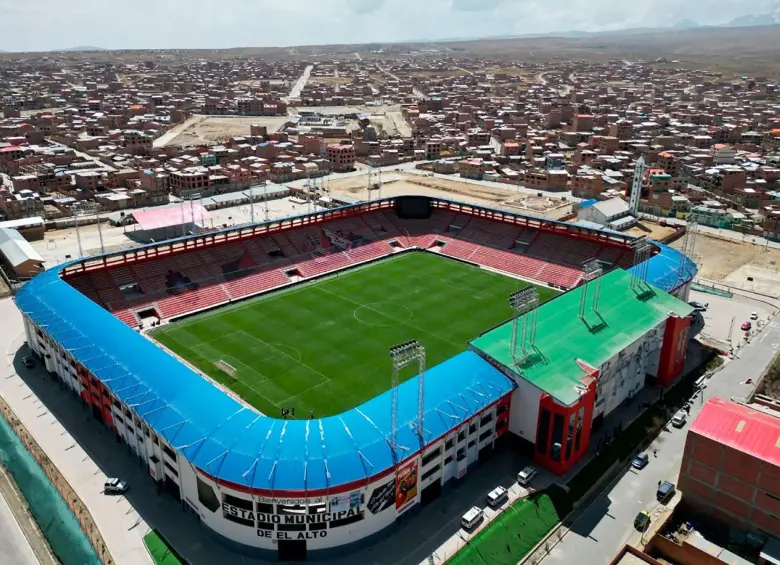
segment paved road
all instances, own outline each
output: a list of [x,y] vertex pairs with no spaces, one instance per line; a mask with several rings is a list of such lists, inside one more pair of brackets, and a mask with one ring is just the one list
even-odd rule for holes
[[[640,510],[647,509],[652,513],[656,506],[655,493],[659,479],[677,482],[688,424],[682,429],[662,433],[652,446],[658,449],[658,458],[651,457],[650,463],[644,470],[638,471],[632,469],[626,472],[601,496],[594,501],[563,539],[541,563],[549,565],[560,563],[576,563],[580,565],[602,565],[610,561],[633,533],[633,519]],[[740,384],[748,377],[757,378],[774,356],[780,346],[780,317],[776,317],[739,353],[739,358],[730,362],[711,378],[706,388],[693,403],[689,422],[695,418],[704,402],[712,396],[743,398],[750,393],[752,385]]]
[[6,500],[2,494],[0,494],[0,563],[18,565],[40,565],[22,530],[10,509]]
[[313,69],[313,65],[308,65],[301,76],[292,88],[290,93],[288,99],[296,99],[300,97],[301,92],[305,86]]

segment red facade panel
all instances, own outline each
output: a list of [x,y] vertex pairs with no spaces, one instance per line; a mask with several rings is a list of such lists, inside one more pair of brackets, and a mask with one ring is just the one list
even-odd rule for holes
[[715,484],[717,475],[717,471],[713,468],[695,461],[691,461],[690,465],[687,472],[691,477],[708,484]]
[[767,472],[767,468],[776,469],[765,464],[763,472],[759,476],[757,484],[760,489],[775,495],[780,496],[780,477],[772,475],[772,472]]
[[715,495],[715,491],[711,484],[703,483],[691,478],[690,476],[685,475],[681,475],[678,486],[686,498],[690,497],[702,503],[706,502],[711,503]]
[[[724,473],[720,473],[716,484],[719,491],[726,493],[739,499],[748,502],[752,501],[755,492],[755,488],[752,484],[744,482]],[[710,482],[714,484],[711,480]]]
[[749,518],[751,509],[751,505],[747,502],[729,494],[719,491],[716,494],[714,503],[721,509],[730,514],[745,520]]

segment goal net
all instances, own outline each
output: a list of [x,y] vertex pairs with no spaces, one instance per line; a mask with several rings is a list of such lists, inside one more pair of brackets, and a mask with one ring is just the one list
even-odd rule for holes
[[237,372],[235,368],[223,360],[221,359],[214,363],[217,368],[223,372],[231,376],[235,376]]

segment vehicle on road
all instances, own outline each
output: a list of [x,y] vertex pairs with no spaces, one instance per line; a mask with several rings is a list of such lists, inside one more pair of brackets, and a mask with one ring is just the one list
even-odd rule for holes
[[31,368],[35,366],[35,364],[34,360],[30,357],[25,357],[21,360],[26,368]]
[[758,319],[758,315],[756,311],[752,312],[750,316],[750,320],[754,320],[754,321]]
[[462,516],[461,523],[464,529],[470,530],[478,524],[482,520],[483,516],[483,511],[481,508],[474,506],[467,513]]
[[676,491],[674,484],[668,481],[664,481],[659,484],[656,495],[658,501],[664,504],[670,500],[674,495]]
[[741,324],[741,330],[744,331],[749,331],[752,327],[752,325],[750,321],[746,321]]
[[531,465],[525,467],[522,471],[518,473],[517,480],[519,484],[524,486],[529,484],[537,474],[537,470]]
[[680,428],[684,426],[687,420],[687,413],[683,410],[679,410],[673,417],[671,421],[672,426],[676,428]]
[[692,301],[688,304],[693,307],[695,311],[702,312],[706,311],[708,307],[708,304],[703,304],[699,302],[695,301]]
[[648,512],[644,509],[639,512],[635,518],[634,522],[634,526],[637,530],[644,531],[650,523],[650,517]]
[[116,478],[109,478],[104,485],[104,494],[122,494],[126,492],[129,488],[129,482]]
[[498,486],[490,492],[487,496],[487,503],[492,507],[497,507],[499,506],[508,499],[508,490],[502,486]]
[[634,458],[631,463],[633,468],[640,470],[647,466],[649,462],[649,457],[647,453],[641,453]]

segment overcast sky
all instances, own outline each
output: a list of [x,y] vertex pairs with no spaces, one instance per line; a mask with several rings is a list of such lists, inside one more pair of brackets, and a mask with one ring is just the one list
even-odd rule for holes
[[701,24],[719,24],[748,13],[757,14],[776,10],[780,0],[525,0],[29,0],[0,0],[0,50],[11,51],[51,50],[82,46],[109,48],[212,48],[382,42],[469,37],[579,30],[594,31],[641,27],[669,26],[686,18]]

